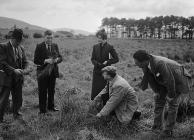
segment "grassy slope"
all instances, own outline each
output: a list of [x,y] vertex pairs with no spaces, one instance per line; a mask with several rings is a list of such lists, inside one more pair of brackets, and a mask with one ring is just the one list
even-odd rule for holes
[[[99,122],[99,120],[88,118],[86,114],[90,101],[89,102],[91,87],[92,71],[93,67],[90,60],[92,49],[92,45],[96,43],[96,39],[89,38],[81,40],[64,39],[66,40],[59,39],[55,40],[59,45],[61,53],[63,56],[64,60],[60,65],[60,71],[62,76],[58,79],[56,87],[56,99],[57,105],[61,107],[61,112],[55,113],[49,113],[46,117],[38,116],[38,99],[36,90],[37,88],[35,68],[31,75],[26,77],[24,89],[24,103],[22,109],[24,116],[23,120],[14,121],[9,113],[5,117],[6,123],[1,125],[0,132],[1,136],[5,139],[21,139],[26,140],[41,139],[45,140],[50,139],[102,139],[155,139],[155,135],[144,133],[149,131],[153,121],[153,94],[151,90],[148,90],[144,92],[140,91],[137,92],[139,98],[141,109],[143,113],[141,120],[128,126],[121,126],[119,123],[112,120],[108,122]],[[153,53],[170,57],[174,59],[183,59],[183,57],[190,47],[194,48],[193,41],[190,42],[182,40],[110,40],[110,43],[114,45],[118,53],[119,53],[120,61],[117,65],[120,74],[127,79],[132,86],[134,86],[140,81],[142,74],[141,70],[134,66],[132,55],[137,49],[145,49]],[[194,122],[189,120],[182,124],[178,124],[175,130],[175,139],[187,139],[193,129]],[[28,59],[32,61],[35,47],[37,43],[41,42],[41,40],[29,40],[24,43]]]

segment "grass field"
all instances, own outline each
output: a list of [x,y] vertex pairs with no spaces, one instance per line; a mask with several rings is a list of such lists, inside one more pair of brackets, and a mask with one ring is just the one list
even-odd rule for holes
[[[24,45],[26,49],[26,54],[31,66],[34,70],[30,75],[25,77],[25,84],[23,90],[23,96],[24,100],[21,112],[23,113],[23,120],[13,120],[12,115],[7,113],[5,116],[6,123],[0,125],[0,135],[2,139],[9,140],[34,140],[38,139],[47,140],[99,140],[120,139],[141,140],[139,139],[150,140],[155,140],[158,136],[150,133],[150,129],[153,123],[153,93],[150,89],[144,92],[141,91],[136,88],[138,97],[140,102],[140,109],[142,112],[142,117],[140,121],[134,122],[126,126],[121,125],[115,120],[103,120],[101,121],[97,119],[88,117],[87,112],[90,102],[90,97],[93,65],[91,63],[90,59],[92,51],[92,46],[98,41],[94,38],[88,38],[84,39],[57,39],[53,41],[58,44],[64,60],[59,66],[60,70],[60,77],[57,81],[56,88],[56,94],[55,98],[57,106],[61,108],[61,111],[56,113],[50,113],[45,116],[39,116],[36,75],[36,69],[32,62],[36,44],[42,41],[40,38],[35,40],[29,39],[24,42]],[[134,65],[132,56],[135,51],[139,49],[145,49],[154,54],[168,57],[176,60],[182,63],[187,60],[194,59],[194,41],[178,40],[130,40],[114,39],[109,41],[115,48],[119,55],[120,60],[117,65],[119,74],[128,80],[129,83],[134,87],[140,82],[142,75],[142,71]],[[183,140],[192,139],[191,136],[194,135],[194,121],[191,117],[181,124],[177,124],[175,130],[174,139],[179,140]]]

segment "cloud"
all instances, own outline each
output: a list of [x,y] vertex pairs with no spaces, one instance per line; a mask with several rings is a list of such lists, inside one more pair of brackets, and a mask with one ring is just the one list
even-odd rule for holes
[[101,20],[105,17],[114,17],[123,18],[121,17],[130,18],[144,18],[148,16],[171,15],[172,14],[180,16],[189,16],[193,15],[194,11],[194,0],[53,0],[1,0],[0,11],[0,16],[6,16],[11,18],[20,19],[27,22],[49,28],[58,28],[67,27],[71,28],[84,29],[92,32],[96,31],[101,24]]
[[128,16],[126,15],[130,15],[134,17],[143,17],[150,16],[169,15],[178,15],[183,16],[192,15],[193,12],[194,2],[193,0],[189,1],[177,0],[159,0],[161,1],[153,0],[126,0],[120,1],[116,0],[112,0],[106,5],[109,6],[113,9],[110,12],[109,10],[109,14],[123,15]]
[[33,6],[18,6],[17,5],[13,6],[7,7],[7,10],[15,12],[28,12],[36,10],[37,8]]
[[1,0],[0,4],[1,2],[1,5],[6,4],[11,2],[13,0]]

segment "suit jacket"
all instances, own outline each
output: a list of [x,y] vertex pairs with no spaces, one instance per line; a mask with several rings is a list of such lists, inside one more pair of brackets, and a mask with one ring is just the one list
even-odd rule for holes
[[0,78],[0,86],[3,86],[12,87],[13,82],[15,81],[12,81],[17,79],[17,78],[23,81],[23,76],[19,77],[19,78],[15,76],[14,69],[20,68],[18,69],[24,69],[26,68],[28,63],[26,58],[23,46],[18,46],[19,60],[17,64],[16,59],[13,48],[10,42],[6,42],[8,43],[4,43],[0,44]]
[[48,64],[46,64],[44,63],[45,59],[51,58],[55,59],[58,58],[58,60],[54,65],[53,72],[54,70],[54,75],[55,77],[59,77],[58,65],[57,64],[62,62],[62,57],[59,52],[58,45],[53,43],[51,46],[51,52],[49,52],[46,46],[46,43],[44,42],[41,43],[36,46],[34,57],[34,62],[37,66],[37,74],[41,73]]
[[[118,56],[113,46],[107,43],[105,43],[102,47],[101,44],[97,44],[93,46],[93,50],[91,60],[94,66],[94,72],[100,73],[102,68],[106,66],[110,66],[109,65],[117,63],[119,60]],[[108,62],[107,65],[103,65],[103,61],[104,62],[106,61]]]
[[[177,94],[183,93],[187,93],[190,91],[191,87],[190,81],[191,77],[191,76],[185,68],[180,64],[173,60],[171,60],[167,58],[159,56],[151,55],[151,59],[150,63],[149,68],[154,77],[154,79],[157,83],[157,85],[164,87],[165,87],[164,91],[166,90],[168,96],[172,98],[177,96]],[[143,86],[144,84],[144,89],[148,88],[147,87],[147,84],[150,83],[147,77],[145,76],[147,75],[146,71],[144,71],[144,75],[142,83]]]
[[[138,106],[138,100],[134,90],[128,83],[126,80],[121,77],[122,76],[117,75],[109,84],[109,99],[106,104],[102,109],[100,112],[100,113],[102,116],[106,116],[110,114],[113,111],[115,111],[117,117],[120,122],[125,123],[129,123],[131,120],[135,111],[137,110]],[[93,101],[97,103],[101,101],[101,97],[105,94],[107,93],[107,87],[105,87],[97,96]]]

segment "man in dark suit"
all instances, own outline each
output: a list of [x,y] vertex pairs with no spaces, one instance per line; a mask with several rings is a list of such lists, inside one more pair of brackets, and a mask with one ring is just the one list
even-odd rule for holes
[[177,113],[180,100],[180,95],[189,93],[189,92],[191,88],[191,76],[183,66],[175,61],[164,57],[149,54],[144,50],[138,50],[133,56],[134,60],[137,66],[138,66],[143,69],[144,75],[143,79],[141,83],[141,88],[144,90],[148,88],[148,83],[152,89],[156,94],[155,99],[155,105],[154,114],[155,112],[154,124],[152,128],[154,130],[158,130],[162,129],[163,121],[163,113],[166,102],[168,106],[167,113],[167,118],[164,130],[162,132],[160,135],[161,138],[168,137],[172,136],[172,131],[174,127],[176,120]]
[[[54,103],[54,98],[55,88],[56,78],[60,77],[59,76],[59,73],[57,64],[61,63],[62,61],[62,57],[59,52],[59,50],[57,44],[52,43],[53,35],[51,31],[48,30],[44,32],[45,37],[45,41],[37,45],[34,56],[34,62],[37,66],[37,75],[39,95],[39,104],[40,114],[45,113],[47,112],[47,108],[50,111],[57,111],[59,110],[55,108]],[[48,99],[47,97],[48,94]]]
[[106,85],[107,81],[103,79],[102,73],[101,71],[103,67],[109,66],[118,62],[119,60],[117,53],[112,45],[110,45],[107,41],[107,35],[104,29],[101,30],[96,33],[96,34],[99,43],[93,46],[93,50],[91,60],[94,66],[93,75],[92,87],[91,100],[93,100],[100,92]]
[[12,99],[13,103],[12,107],[14,118],[18,118],[21,114],[20,115],[19,110],[22,105],[22,90],[23,80],[23,75],[25,75],[25,69],[27,65],[27,62],[23,46],[21,46],[21,44],[23,37],[23,31],[20,29],[15,29],[12,33],[11,38],[9,42],[0,44],[0,121],[3,121],[4,112],[7,104],[10,93],[11,91],[12,95]]

